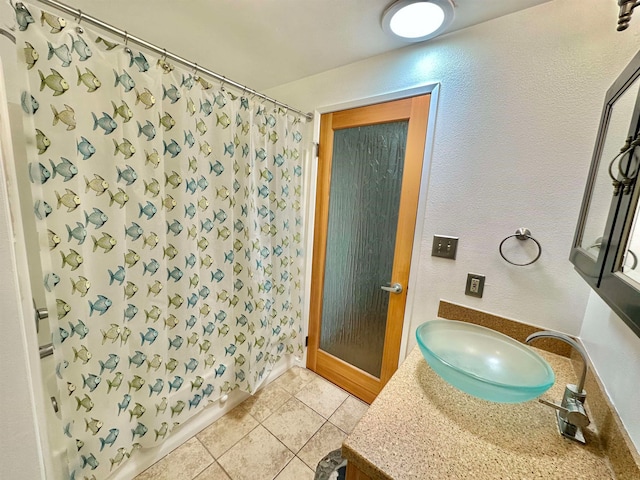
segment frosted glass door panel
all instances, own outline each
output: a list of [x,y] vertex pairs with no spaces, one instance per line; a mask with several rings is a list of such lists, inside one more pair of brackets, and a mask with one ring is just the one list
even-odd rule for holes
[[380,289],[391,281],[408,123],[402,121],[340,130],[335,130],[329,201],[329,211],[320,341],[320,349],[376,377],[380,376],[386,324],[389,293]]

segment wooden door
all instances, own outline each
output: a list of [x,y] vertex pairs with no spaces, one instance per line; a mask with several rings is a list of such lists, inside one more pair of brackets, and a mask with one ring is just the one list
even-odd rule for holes
[[371,402],[397,369],[407,292],[425,145],[430,98],[427,94],[414,97],[321,115],[321,125],[310,312],[309,345],[307,367],[365,401]]

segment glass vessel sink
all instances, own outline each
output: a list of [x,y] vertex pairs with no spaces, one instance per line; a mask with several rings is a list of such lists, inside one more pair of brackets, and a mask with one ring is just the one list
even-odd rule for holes
[[433,370],[446,381],[455,387],[471,395],[490,401],[505,403],[518,403],[533,399],[541,395],[554,384],[555,376],[547,361],[529,347],[508,336],[487,328],[464,322],[448,320],[434,320],[421,324],[416,331],[417,342],[424,357]]

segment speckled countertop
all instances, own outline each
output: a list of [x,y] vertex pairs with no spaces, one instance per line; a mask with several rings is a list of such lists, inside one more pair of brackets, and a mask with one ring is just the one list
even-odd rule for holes
[[[416,346],[377,398],[354,430],[343,442],[343,456],[372,479],[439,479],[511,479],[515,480],[536,479],[565,479],[601,480],[614,478],[599,444],[597,435],[586,429],[587,446],[583,446],[560,436],[557,429],[554,410],[534,400],[519,404],[498,404],[475,398],[455,389],[434,373]],[[556,375],[556,384],[543,396],[556,402],[560,401],[566,383],[573,383],[577,380],[569,360],[564,357],[538,350],[548,360]]]

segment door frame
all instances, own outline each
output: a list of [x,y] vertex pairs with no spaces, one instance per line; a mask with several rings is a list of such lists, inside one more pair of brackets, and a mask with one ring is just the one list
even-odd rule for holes
[[[411,335],[410,327],[416,299],[416,290],[419,263],[421,252],[421,241],[423,234],[432,157],[440,89],[440,83],[430,83],[411,88],[317,108],[314,112],[313,131],[313,142],[317,145],[319,141],[320,129],[320,118],[322,114],[366,106],[430,93],[430,102],[421,177],[415,226],[407,295],[399,355],[398,364],[406,357]],[[313,261],[313,251],[316,204],[317,169],[318,165],[317,150],[316,148],[306,168],[306,177],[307,194],[305,200],[305,233],[306,237],[305,250],[307,252],[305,266],[305,299],[303,309],[303,317],[305,321],[303,327],[304,335],[308,337],[310,317],[311,280]],[[306,366],[308,349],[305,349],[301,364]]]

